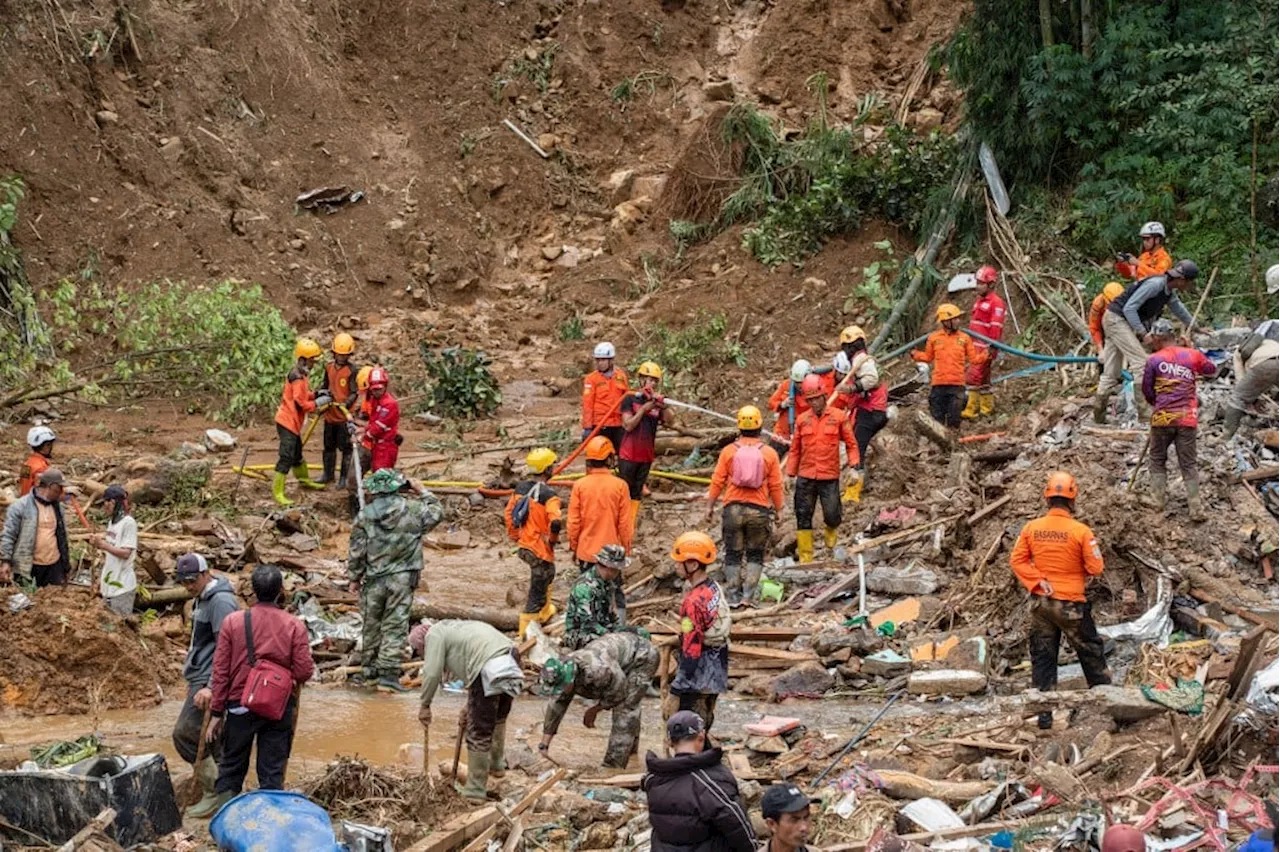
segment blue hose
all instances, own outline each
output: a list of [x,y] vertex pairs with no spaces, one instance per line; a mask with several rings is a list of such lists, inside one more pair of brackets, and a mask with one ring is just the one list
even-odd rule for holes
[[[1100,364],[1099,358],[1093,356],[1053,355],[1044,355],[1023,350],[992,339],[971,329],[964,329],[965,333],[976,339],[981,340],[1000,351],[1035,362],[1039,362],[1042,366],[1038,369],[1022,370],[1001,377],[995,381],[1029,375],[1048,369],[1057,364]],[[882,359],[886,361],[899,356],[928,339],[926,334],[885,354]],[[1122,373],[1126,380],[1132,380],[1131,374],[1127,370]]]

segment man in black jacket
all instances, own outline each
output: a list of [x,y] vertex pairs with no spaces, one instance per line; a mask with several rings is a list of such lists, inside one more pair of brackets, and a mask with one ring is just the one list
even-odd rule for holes
[[706,749],[706,733],[702,718],[690,710],[674,713],[667,722],[667,730],[673,756],[664,760],[650,751],[646,756],[648,772],[642,780],[642,788],[647,794],[652,835],[651,852],[755,852],[755,834],[742,803],[736,779],[723,763],[721,748]]

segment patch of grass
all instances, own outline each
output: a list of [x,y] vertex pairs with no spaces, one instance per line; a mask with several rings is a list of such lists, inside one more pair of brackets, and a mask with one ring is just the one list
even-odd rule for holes
[[557,338],[562,342],[579,341],[585,339],[585,331],[583,318],[579,315],[575,314],[562,321],[557,327]]
[[674,376],[688,371],[730,364],[744,368],[747,363],[745,352],[740,343],[726,339],[727,319],[724,313],[708,314],[701,312],[692,324],[678,330],[661,322],[651,326],[649,335],[640,345],[631,365],[633,369],[645,360],[653,360]]
[[524,77],[533,83],[541,93],[546,93],[550,85],[555,57],[560,48],[560,43],[552,42],[546,45],[532,57],[525,54],[511,64],[513,74],[518,77]]
[[646,95],[651,97],[656,94],[659,87],[670,87],[674,85],[674,79],[670,74],[652,70],[643,70],[633,76],[625,78],[610,90],[610,99],[624,109],[626,105],[638,97]]

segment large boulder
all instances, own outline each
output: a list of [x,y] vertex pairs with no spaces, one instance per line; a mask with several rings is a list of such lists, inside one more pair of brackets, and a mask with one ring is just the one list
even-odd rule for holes
[[776,700],[792,696],[820,696],[835,685],[835,677],[822,665],[814,660],[797,665],[774,678],[772,685],[772,693]]

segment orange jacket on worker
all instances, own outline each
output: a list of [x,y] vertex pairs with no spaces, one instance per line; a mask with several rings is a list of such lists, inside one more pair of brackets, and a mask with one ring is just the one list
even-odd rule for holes
[[[708,498],[713,506],[723,493],[725,504],[746,503],[782,511],[784,502],[781,465],[776,451],[757,438],[741,437],[725,447],[720,452],[709,489]],[[737,485],[731,481],[730,474],[739,445],[760,445],[764,463],[764,479],[759,487],[753,489]]]
[[275,417],[275,422],[294,434],[301,435],[303,423],[307,414],[316,411],[316,406],[314,396],[309,386],[307,374],[295,367],[289,372],[284,385],[281,402]]
[[1091,338],[1099,350],[1104,346],[1104,333],[1102,325],[1102,321],[1112,300],[1108,299],[1105,294],[1099,294],[1092,302],[1089,310],[1088,323]]
[[1174,265],[1171,257],[1163,246],[1159,246],[1151,251],[1141,253],[1133,264],[1123,261],[1117,261],[1115,267],[1118,273],[1133,280],[1138,280],[1167,272]]
[[860,462],[860,458],[849,415],[846,411],[828,406],[819,418],[812,410],[797,418],[789,454],[786,458],[786,471],[789,476],[799,476],[807,479],[824,480],[839,479],[841,470],[840,459],[840,444],[845,444],[848,467],[854,467]]
[[601,426],[608,427],[622,425],[621,401],[629,392],[627,375],[621,368],[615,367],[611,376],[606,376],[597,370],[587,375],[584,379],[581,426],[585,429]]
[[626,483],[606,468],[589,468],[585,476],[575,483],[571,491],[567,523],[570,547],[580,561],[595,563],[598,552],[606,545],[619,544],[629,553],[632,546],[634,523],[630,502],[630,491]]
[[[785,405],[792,397],[792,380],[788,377],[783,380],[768,401],[767,405],[769,409],[777,414],[778,418],[773,430],[773,434],[786,438],[790,436],[792,428],[792,417]],[[797,419],[800,414],[810,411],[810,406],[801,393],[797,381],[794,397],[794,415]],[[819,374],[828,397],[834,388],[834,373]]]
[[348,417],[338,406],[343,406],[350,412],[358,398],[356,383],[357,368],[349,362],[343,366],[331,361],[325,365],[325,379],[322,387],[329,391],[334,404],[327,409],[324,416],[327,423],[338,424],[347,422]]
[[522,483],[508,500],[504,513],[505,522],[509,538],[517,542],[518,548],[530,551],[538,558],[547,562],[554,562],[554,542],[556,535],[552,528],[553,523],[558,531],[562,515],[562,505],[552,486],[538,480],[536,498],[530,500],[528,517],[523,526],[518,528],[513,524],[512,513],[518,501],[526,494],[532,494],[535,483]]
[[1047,581],[1052,589],[1051,598],[1065,601],[1086,602],[1085,588],[1088,577],[1100,575],[1104,569],[1100,548],[1091,529],[1073,517],[1069,511],[1060,508],[1051,508],[1046,515],[1028,522],[1023,528],[1011,556],[1011,567],[1021,584],[1034,594],[1041,580]]
[[928,336],[924,349],[911,352],[912,360],[932,364],[931,384],[935,386],[962,386],[966,384],[965,377],[967,364],[979,364],[985,360],[986,354],[975,346],[972,337],[962,331],[950,331],[940,329],[933,332]]
[[43,472],[51,466],[49,460],[41,453],[33,451],[21,468],[18,480],[19,497],[24,496],[32,490]]

